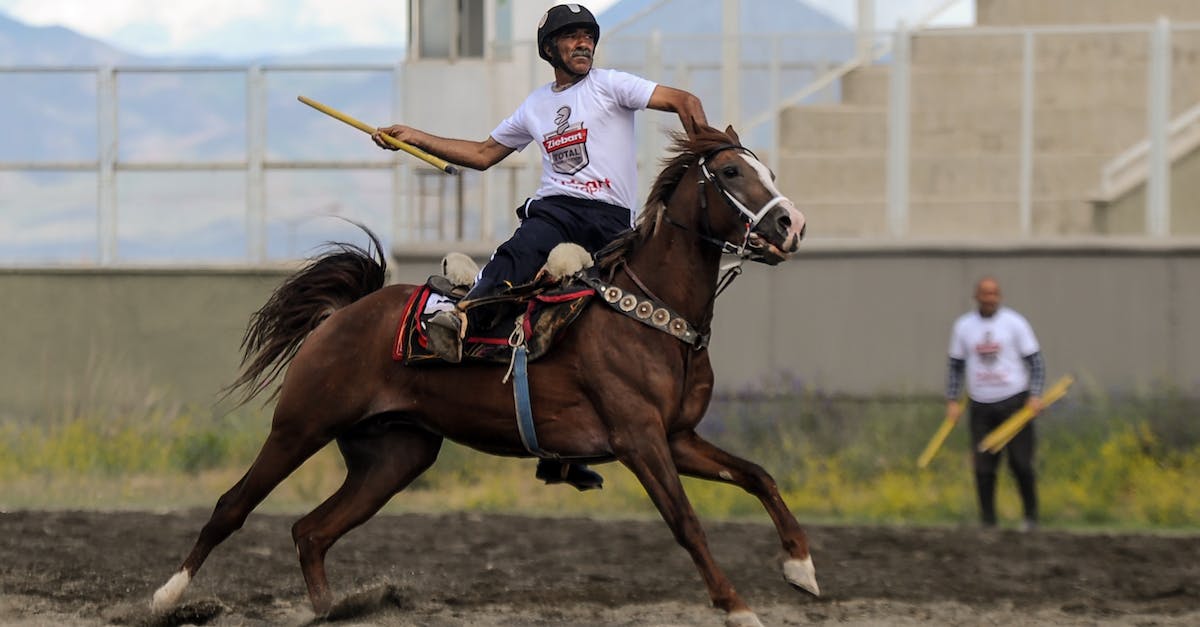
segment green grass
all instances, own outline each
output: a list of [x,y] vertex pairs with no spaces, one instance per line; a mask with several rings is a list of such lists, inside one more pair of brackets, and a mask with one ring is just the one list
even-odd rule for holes
[[[914,461],[940,422],[943,405],[939,399],[848,399],[831,397],[791,381],[716,398],[700,432],[730,451],[756,461],[774,475],[787,502],[802,521],[898,524],[972,524],[977,515],[965,424],[958,427],[929,467],[918,471]],[[174,405],[157,397],[134,402],[68,403],[38,416],[0,420],[0,508],[206,509],[243,474],[268,431],[269,416],[254,405],[228,414]],[[1198,403],[1169,390],[1122,400],[1079,388],[1037,420],[1039,485],[1044,523],[1056,527],[1157,530],[1200,529],[1200,501],[1194,494],[1195,477],[1200,476],[1200,428],[1194,418]],[[566,486],[544,486],[533,477],[534,461],[490,457],[447,442],[436,465],[387,506],[387,512],[463,510],[610,517],[654,517],[656,512],[632,475],[617,463],[598,467],[607,479],[604,491],[581,494]],[[344,474],[337,449],[328,446],[283,483],[261,507],[267,511],[304,513],[338,488]],[[685,479],[688,495],[705,518],[766,518],[757,500],[730,486]],[[1021,508],[1011,478],[1003,468],[997,502],[1002,519],[1018,520]]]

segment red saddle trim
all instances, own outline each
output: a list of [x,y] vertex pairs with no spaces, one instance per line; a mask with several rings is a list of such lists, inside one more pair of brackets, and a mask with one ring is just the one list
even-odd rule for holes
[[[413,315],[414,305],[418,311],[423,311],[431,291],[426,285],[414,290],[408,299],[399,322],[392,352],[392,358],[397,361],[401,361],[405,358],[404,341],[408,331],[407,326],[411,321],[415,324],[418,317]],[[426,342],[423,332],[420,336],[420,343],[424,346]]]

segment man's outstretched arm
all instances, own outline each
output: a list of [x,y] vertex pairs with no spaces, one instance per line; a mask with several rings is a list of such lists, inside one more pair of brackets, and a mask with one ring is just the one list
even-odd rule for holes
[[452,163],[478,170],[486,170],[512,153],[513,149],[499,143],[489,136],[486,140],[476,141],[439,137],[402,124],[379,128],[372,136],[376,144],[385,149],[398,150],[384,141],[379,135],[386,134]]

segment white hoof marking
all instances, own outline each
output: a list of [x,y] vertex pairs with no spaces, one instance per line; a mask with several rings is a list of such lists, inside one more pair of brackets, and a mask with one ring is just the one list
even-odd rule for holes
[[803,559],[790,559],[784,562],[783,569],[785,580],[792,585],[796,586],[816,596],[820,595],[819,588],[815,576],[815,569],[810,556]]
[[756,615],[756,614],[748,610],[740,610],[728,614],[725,623],[726,627],[764,627]]
[[158,589],[154,594],[151,606],[152,610],[159,611],[167,609],[175,605],[181,597],[183,592],[190,582],[190,577],[186,570],[181,570],[171,577],[168,582]]

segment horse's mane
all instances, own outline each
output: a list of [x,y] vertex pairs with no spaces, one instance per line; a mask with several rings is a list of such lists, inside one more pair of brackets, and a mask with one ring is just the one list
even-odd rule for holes
[[621,235],[608,245],[596,253],[597,265],[600,270],[607,270],[620,261],[625,259],[637,249],[638,245],[652,235],[661,219],[675,191],[687,172],[701,157],[719,148],[739,144],[736,138],[713,127],[703,126],[690,135],[677,131],[671,133],[672,143],[670,148],[671,154],[662,160],[664,167],[652,186],[646,202],[634,227]]

